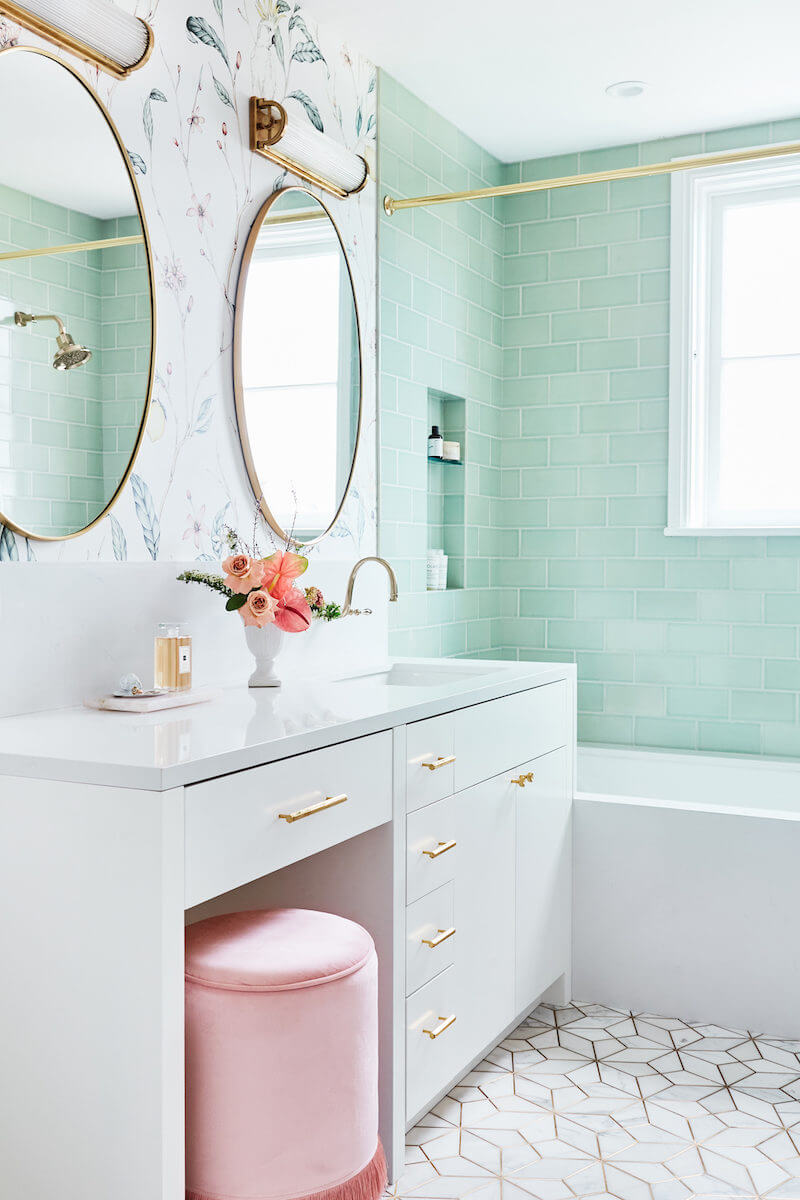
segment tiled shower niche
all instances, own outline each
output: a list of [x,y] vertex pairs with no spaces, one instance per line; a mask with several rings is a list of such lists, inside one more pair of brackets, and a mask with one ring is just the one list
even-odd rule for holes
[[428,549],[442,548],[448,557],[447,589],[462,589],[465,585],[466,553],[466,487],[465,483],[466,431],[466,403],[464,399],[433,389],[428,389],[428,428],[438,426],[445,441],[458,441],[462,449],[458,462],[428,459]]

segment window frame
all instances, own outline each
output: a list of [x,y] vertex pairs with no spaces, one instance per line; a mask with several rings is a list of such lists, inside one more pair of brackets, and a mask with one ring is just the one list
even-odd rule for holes
[[713,305],[708,302],[709,294],[718,290],[720,271],[714,269],[720,254],[715,238],[714,201],[745,192],[756,193],[795,187],[800,195],[800,157],[788,156],[741,163],[727,163],[673,173],[671,183],[668,523],[664,534],[679,536],[730,536],[797,535],[800,531],[800,505],[786,522],[711,524],[707,490],[709,451],[710,401],[717,385],[711,377],[710,360],[714,334]]

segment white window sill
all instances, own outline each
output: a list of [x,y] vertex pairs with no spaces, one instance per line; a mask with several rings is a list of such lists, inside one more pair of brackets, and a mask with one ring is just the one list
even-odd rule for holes
[[734,536],[753,537],[776,536],[800,536],[800,526],[744,527],[694,527],[668,526],[663,531],[665,536],[672,537],[690,536],[695,537],[729,537]]

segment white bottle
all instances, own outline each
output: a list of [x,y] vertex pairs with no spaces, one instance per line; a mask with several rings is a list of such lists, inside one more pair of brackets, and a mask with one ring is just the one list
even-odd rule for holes
[[440,590],[441,562],[444,556],[442,549],[428,549],[426,565],[426,584],[427,590]]
[[447,572],[448,556],[442,553],[438,561],[438,590],[446,590],[447,586]]

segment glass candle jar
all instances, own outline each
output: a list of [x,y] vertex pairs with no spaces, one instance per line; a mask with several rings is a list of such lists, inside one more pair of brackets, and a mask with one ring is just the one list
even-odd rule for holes
[[169,691],[189,690],[192,682],[192,661],[191,638],[186,631],[186,627],[178,623],[161,623],[156,626],[154,649],[154,687]]

